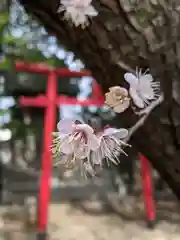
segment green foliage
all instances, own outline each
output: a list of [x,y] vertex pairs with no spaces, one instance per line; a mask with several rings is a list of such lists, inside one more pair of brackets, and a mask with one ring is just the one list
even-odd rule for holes
[[8,110],[0,109],[0,117],[4,116],[4,113],[5,115],[8,111]]
[[[60,49],[54,37],[48,35],[42,26],[37,22],[26,14],[20,6],[16,4],[11,4],[9,16],[4,14],[1,18],[6,19],[2,22],[6,24],[3,29],[1,41],[1,45],[3,50],[3,56],[0,60],[0,71],[6,70],[10,73],[7,76],[8,80],[6,80],[5,94],[9,95],[13,92],[15,96],[22,93],[28,94],[27,92],[28,90],[30,95],[35,92],[37,92],[45,88],[47,76],[44,76],[36,73],[23,73],[17,74],[15,70],[15,61],[22,61],[28,63],[45,63],[50,66],[55,67],[68,67],[65,63],[65,59],[60,59],[57,54],[58,50]],[[63,81],[63,88],[61,83],[60,87],[63,91],[65,84],[66,92],[70,90],[70,92],[76,92],[74,85],[70,88],[68,88],[68,82]],[[7,24],[7,20],[10,22]],[[71,91],[72,87],[74,90]]]
[[7,12],[0,13],[0,27],[1,39],[0,44],[3,50],[3,59],[0,60],[0,69],[7,69],[12,70],[14,60],[21,60],[25,62],[39,62],[46,63],[51,66],[57,67],[62,67],[66,66],[63,60],[59,59],[53,52],[48,53],[49,47],[54,43],[57,49],[58,46],[52,37],[48,35],[42,26],[33,19],[27,15],[21,7],[15,3],[13,3],[10,8],[10,12],[6,11]]
[[7,23],[8,25],[9,19],[9,13],[7,12],[3,12],[5,13],[0,13],[0,30],[1,32],[3,28]]
[[[4,70],[8,72],[7,77],[5,94],[8,95],[15,94],[12,96],[27,95],[33,95],[35,92],[39,94],[41,90],[45,88],[47,76],[42,75],[35,73],[17,73],[15,70],[15,61],[21,61],[29,63],[36,63],[41,62],[53,67],[66,67],[65,60],[67,56],[66,54],[63,60],[58,57],[57,53],[60,48],[60,44],[56,42],[55,37],[49,36],[42,26],[26,14],[22,8],[16,4],[12,4],[9,12],[0,13],[0,47],[3,51],[2,57],[0,59],[0,74],[3,74]],[[4,124],[3,128],[9,128],[12,132],[12,137],[15,139],[21,139],[25,142],[26,137],[29,132],[36,135],[37,139],[41,142],[43,129],[43,110],[39,109],[35,113],[32,109],[31,116],[33,120],[31,124],[27,126],[24,122],[24,114],[21,108],[18,108],[18,100],[17,104],[7,111],[11,116],[12,121],[7,124]],[[78,90],[75,84],[71,85],[67,78],[66,80],[58,81],[58,88],[69,95],[75,96]],[[6,113],[4,110],[0,110],[0,118]],[[52,52],[52,46],[54,50]]]

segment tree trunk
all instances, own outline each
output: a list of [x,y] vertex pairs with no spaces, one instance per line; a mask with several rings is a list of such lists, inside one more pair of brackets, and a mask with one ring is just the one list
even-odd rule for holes
[[[179,37],[180,27],[180,4],[179,0],[148,0],[144,1],[122,0],[103,0],[93,1],[93,6],[98,10],[99,14],[97,17],[93,18],[89,26],[85,30],[72,26],[62,19],[62,15],[56,13],[59,6],[59,0],[19,0],[28,12],[33,14],[46,28],[50,33],[56,35],[60,42],[64,44],[68,49],[74,51],[86,64],[87,68],[91,70],[93,75],[101,86],[104,92],[108,91],[109,87],[117,85],[127,86],[123,78],[123,74],[127,71],[135,70],[136,66],[144,68],[149,68],[154,77],[161,82],[161,87],[165,97],[164,102],[154,110],[143,126],[135,133],[132,139],[132,145],[136,146],[143,154],[147,156],[153,165],[169,185],[180,200],[180,162],[179,158],[180,148],[180,83],[177,76],[180,72],[180,41]],[[119,116],[125,127],[129,127],[136,123],[137,118],[130,109]]]

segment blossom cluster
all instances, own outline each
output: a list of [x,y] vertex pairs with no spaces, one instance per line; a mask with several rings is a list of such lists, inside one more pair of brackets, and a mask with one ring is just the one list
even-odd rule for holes
[[[107,163],[111,162],[115,164],[119,164],[119,154],[121,153],[126,154],[123,148],[128,146],[127,141],[131,135],[132,129],[128,130],[124,128],[118,129],[106,126],[103,130],[98,132],[89,125],[76,120],[64,119],[57,124],[57,132],[53,133],[54,136],[52,148],[53,157],[57,160],[56,164],[62,164],[69,168],[80,166],[84,173],[89,173],[92,175],[96,174],[94,170],[96,166],[102,167],[105,159]],[[150,109],[150,103],[152,103],[152,110],[154,107],[153,103],[160,97],[159,90],[159,83],[155,83],[151,74],[147,73],[142,74],[140,70],[136,75],[127,72],[124,76],[125,80],[129,83],[129,90],[119,86],[109,88],[109,92],[105,94],[105,103],[117,113],[123,112],[130,106],[130,102],[140,109]]]
[[55,164],[64,164],[68,168],[79,166],[82,168],[83,172],[87,172],[93,175],[94,173],[94,167],[97,166],[102,167],[104,158],[108,162],[110,161],[117,165],[119,161],[118,156],[120,152],[126,154],[123,149],[123,146],[128,146],[128,144],[123,141],[128,135],[128,130],[123,128],[121,129],[117,129],[109,127],[105,127],[101,132],[95,132],[92,127],[87,124],[83,123],[79,121],[74,121],[70,119],[64,119],[59,122],[57,126],[58,132],[54,133],[55,138],[54,139],[52,147],[52,151],[53,155],[59,161]]
[[[97,164],[100,168],[103,164],[103,160],[105,159],[116,164],[119,162],[119,153],[125,153],[123,148],[128,145],[126,141],[134,130],[130,132],[126,129],[105,128],[101,132],[97,132],[90,126],[84,123],[68,119],[64,119],[59,122],[57,126],[58,131],[54,133],[54,136],[52,148],[53,157],[58,160],[56,164],[64,164],[68,167],[80,166],[87,172],[94,174],[94,168]],[[136,70],[135,74],[131,73],[126,73],[124,76],[125,81],[129,84],[129,89],[120,86],[116,86],[109,88],[109,92],[105,94],[105,105],[113,109],[117,113],[122,113],[131,106],[133,110],[138,109],[135,113],[139,115],[144,114],[151,110],[151,106],[158,98],[161,100],[159,83],[155,82],[151,74],[147,72],[138,71]],[[60,5],[57,11],[59,13],[63,13],[64,19],[72,23],[77,27],[80,26],[84,28],[89,25],[89,20],[99,14],[92,4],[92,0],[60,0]],[[153,109],[156,104],[152,106]],[[156,103],[159,104],[160,100]]]
[[105,104],[111,108],[117,113],[120,113],[125,111],[130,105],[132,102],[132,106],[137,108],[142,109],[146,108],[150,103],[160,97],[160,86],[158,82],[154,82],[154,80],[151,74],[147,73],[147,70],[144,74],[140,69],[140,71],[136,71],[136,74],[130,73],[126,73],[124,76],[125,81],[129,84],[129,91],[125,88],[118,86],[113,87],[109,88],[109,92],[105,94]]

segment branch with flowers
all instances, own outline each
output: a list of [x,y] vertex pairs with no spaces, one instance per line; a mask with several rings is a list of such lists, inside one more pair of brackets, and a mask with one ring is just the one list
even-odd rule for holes
[[109,88],[109,92],[105,94],[105,105],[113,109],[117,113],[121,113],[130,107],[133,109],[134,113],[141,117],[136,124],[129,129],[122,128],[118,129],[106,126],[101,132],[98,132],[89,125],[76,120],[64,119],[59,122],[57,126],[58,132],[53,133],[54,138],[52,148],[52,153],[55,160],[55,165],[61,164],[68,168],[80,167],[83,173],[92,175],[93,177],[95,174],[96,165],[102,169],[104,164],[104,159],[108,164],[111,162],[116,165],[119,164],[119,156],[121,153],[127,155],[123,148],[131,146],[127,143],[131,137],[143,124],[155,107],[162,103],[163,99],[163,96],[160,92],[160,87],[159,83],[155,82],[151,74],[146,72],[143,74],[141,70],[134,73],[126,73],[124,76],[125,81],[129,84],[129,89],[118,86]]
[[[98,132],[87,124],[74,120],[65,119],[60,121],[57,126],[58,132],[53,133],[54,137],[52,148],[53,157],[56,161],[55,165],[62,164],[66,166],[67,168],[80,166],[83,173],[90,173],[91,175],[95,175],[95,168],[97,165],[102,168],[104,161],[111,162],[115,164],[119,164],[119,156],[121,153],[127,155],[123,148],[131,146],[127,143],[131,137],[143,124],[155,107],[159,105],[163,100],[163,96],[160,92],[160,84],[154,80],[151,74],[147,71],[143,73],[136,68],[135,74],[129,72],[124,75],[124,79],[129,85],[129,89],[118,86],[116,86],[109,88],[109,92],[105,94],[105,105],[112,109],[117,113],[121,113],[130,107],[131,107],[134,113],[140,117],[136,124],[129,129],[123,129],[125,128],[118,129],[109,127],[105,127],[103,131]],[[60,5],[57,11],[59,13],[63,12],[64,14],[63,19],[76,26],[76,27],[80,26],[84,28],[88,26],[92,18],[97,16],[98,13],[92,4],[92,0],[61,0]]]

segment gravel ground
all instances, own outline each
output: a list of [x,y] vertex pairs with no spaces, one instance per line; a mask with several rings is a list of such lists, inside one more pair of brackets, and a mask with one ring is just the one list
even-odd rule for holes
[[[110,213],[98,214],[90,214],[69,204],[63,204],[59,205],[51,205],[50,212],[50,225],[51,239],[54,240],[75,240],[79,239],[94,240],[107,240],[111,239],[116,240],[122,239],[123,240],[162,240],[180,240],[180,231],[178,228],[178,224],[169,224],[168,222],[164,221],[157,225],[156,229],[152,231],[147,229],[144,225],[144,221],[125,221],[120,218],[117,214]],[[99,204],[95,204],[94,208],[99,208]]]
[[[138,216],[136,220],[125,220],[116,213],[111,210],[105,203],[97,201],[89,202],[91,201],[76,202],[57,204],[50,204],[49,232],[50,240],[85,240],[109,240],[110,238],[116,240],[122,239],[123,240],[171,240],[180,240],[180,234],[179,223],[171,223],[165,220],[158,223],[154,230],[148,230],[143,219]],[[19,213],[19,219],[10,219],[6,220],[5,224],[1,223],[1,236],[0,240],[35,240],[35,235],[29,230],[27,233],[23,218],[21,218]],[[33,228],[31,224],[31,229]]]
[[[174,200],[167,201],[161,200],[158,205],[158,215],[160,220],[153,231],[146,228],[145,214],[143,200],[140,193],[137,197],[127,197],[125,202],[120,202],[116,194],[108,184],[109,180],[108,178],[107,182],[93,184],[91,183],[79,186],[77,182],[61,183],[60,187],[54,182],[57,188],[53,190],[52,202],[49,211],[49,230],[50,240],[107,240],[111,239],[116,240],[122,239],[123,240],[180,240],[180,231],[179,227],[180,219],[180,214],[179,207]],[[1,213],[0,230],[0,240],[35,240],[35,235],[33,234],[34,224],[28,222],[25,212],[21,207],[13,206],[12,208],[8,207],[0,209]]]

